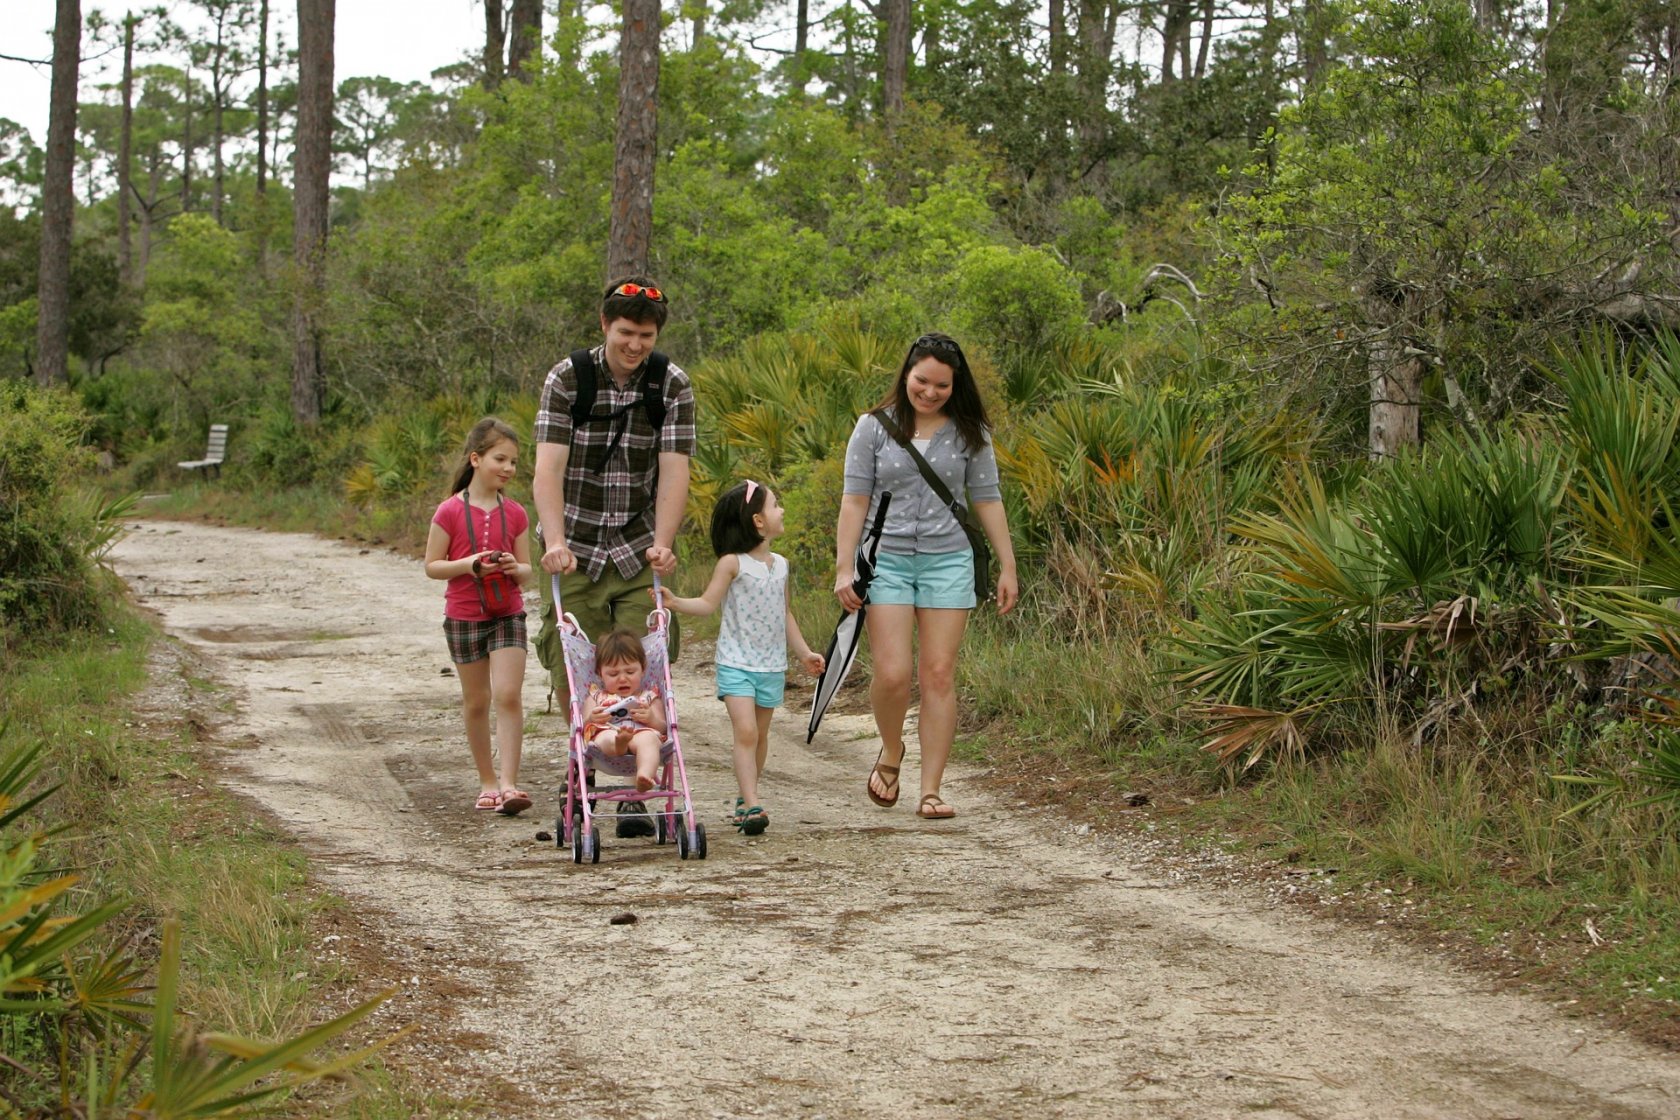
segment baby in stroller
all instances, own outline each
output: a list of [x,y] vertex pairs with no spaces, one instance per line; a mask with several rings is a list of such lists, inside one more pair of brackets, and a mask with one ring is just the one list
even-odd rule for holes
[[595,670],[602,683],[590,683],[583,710],[584,736],[606,759],[634,755],[636,788],[644,792],[656,786],[662,746],[668,729],[664,707],[656,688],[644,687],[648,661],[642,640],[627,629],[616,629],[602,636],[596,646]]

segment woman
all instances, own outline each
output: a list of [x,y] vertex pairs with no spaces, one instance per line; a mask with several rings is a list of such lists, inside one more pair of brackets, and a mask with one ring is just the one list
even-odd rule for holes
[[870,698],[882,745],[866,786],[870,800],[885,807],[897,803],[912,669],[912,637],[919,639],[915,670],[920,689],[921,795],[916,814],[926,819],[950,819],[956,812],[939,794],[957,726],[955,666],[969,611],[977,604],[972,550],[961,524],[930,486],[901,439],[911,441],[958,501],[964,501],[983,529],[997,560],[996,596],[1000,614],[1010,611],[1018,597],[1017,575],[985,410],[961,347],[947,335],[930,332],[913,343],[892,388],[875,411],[861,417],[848,444],[837,536],[837,598],[847,611],[857,610],[863,601],[853,588],[856,548],[881,492],[892,494],[879,547],[865,621],[874,667]]

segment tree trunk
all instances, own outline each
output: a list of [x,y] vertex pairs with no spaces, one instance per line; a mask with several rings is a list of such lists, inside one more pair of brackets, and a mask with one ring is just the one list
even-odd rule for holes
[[[1193,19],[1192,0],[1172,0],[1165,5],[1162,17],[1162,27],[1163,51],[1161,69],[1161,80],[1163,84],[1170,83],[1181,77],[1188,78],[1190,68],[1188,64],[1188,35]],[[1185,60],[1179,65],[1180,56]]]
[[808,50],[810,23],[810,0],[796,0],[795,9],[795,39],[790,69],[790,86],[796,92],[803,92],[810,73]]
[[1104,0],[1079,0],[1078,15],[1079,53],[1077,82],[1081,109],[1078,121],[1078,134],[1087,162],[1094,158],[1106,135],[1108,81],[1111,73],[1112,42],[1107,32],[1107,6]]
[[324,291],[331,152],[335,0],[298,0],[299,56],[294,183],[294,267],[297,272],[293,311],[294,348],[291,401],[294,420],[302,426],[314,426],[320,418],[323,378],[320,317]]
[[189,212],[191,208],[191,184],[194,149],[193,128],[193,102],[191,68],[188,66],[183,68],[183,121],[181,191],[181,212]]
[[228,64],[227,33],[228,8],[222,7],[215,11],[215,36],[211,58],[212,140],[213,173],[212,182],[212,216],[218,225],[223,225],[223,207],[225,192],[225,168],[223,151],[226,90],[224,84]]
[[625,0],[620,62],[611,220],[607,265],[608,280],[647,272],[650,253],[658,111],[660,0]]
[[1327,64],[1328,58],[1324,32],[1324,13],[1323,0],[1303,0],[1301,7],[1300,48],[1303,81],[1308,86],[1315,85]]
[[482,83],[485,89],[494,90],[499,87],[502,77],[502,66],[506,29],[504,21],[502,0],[484,0],[485,18],[485,43],[482,55],[483,76]]
[[1203,0],[1203,11],[1202,32],[1195,64],[1194,77],[1199,80],[1205,76],[1214,26],[1215,6],[1214,0]]
[[1475,22],[1478,28],[1485,32],[1491,32],[1496,29],[1500,11],[1500,5],[1498,0],[1473,0],[1473,7]]
[[508,35],[508,74],[521,81],[529,81],[531,65],[540,55],[543,34],[542,30],[543,0],[513,0],[510,16]]
[[256,153],[257,159],[255,192],[260,199],[266,194],[267,165],[268,101],[268,44],[269,0],[261,0],[259,11],[259,33],[257,111],[256,127],[257,131]]
[[132,206],[131,192],[133,121],[133,56],[134,34],[137,18],[130,14],[123,21],[124,47],[121,86],[121,109],[117,179],[118,207],[118,251],[119,281],[126,286],[132,283],[132,249],[131,240]]
[[1065,73],[1067,60],[1066,8],[1065,0],[1049,0],[1048,19],[1050,70],[1053,75]]
[[1365,299],[1367,319],[1376,328],[1368,352],[1369,386],[1368,443],[1372,461],[1394,458],[1404,448],[1420,444],[1420,408],[1425,367],[1423,356],[1410,345],[1409,329],[1413,324],[1413,296],[1369,292]]
[[908,75],[908,60],[911,35],[910,20],[910,0],[882,0],[886,18],[886,38],[882,76],[883,88],[883,107],[887,137],[890,141],[895,135],[897,122],[903,113]]
[[38,285],[38,307],[36,377],[45,386],[67,382],[69,291],[69,267],[74,207],[73,182],[81,20],[79,0],[58,0],[56,7],[47,140],[44,171]]
[[159,149],[155,144],[148,153],[147,195],[139,202],[140,218],[140,242],[137,265],[134,276],[135,287],[144,289],[146,282],[153,239],[154,216],[160,197],[163,167],[163,158]]
[[695,0],[691,9],[694,13],[691,25],[691,49],[698,46],[704,39],[706,34],[707,12],[705,0]]

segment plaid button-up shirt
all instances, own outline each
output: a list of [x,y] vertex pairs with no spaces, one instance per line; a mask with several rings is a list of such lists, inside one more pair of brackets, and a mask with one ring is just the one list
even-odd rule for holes
[[[570,410],[578,388],[570,356],[552,368],[545,379],[535,425],[535,442],[569,445],[568,462],[563,486],[566,544],[576,556],[580,570],[597,581],[610,560],[625,579],[635,576],[645,564],[645,552],[654,542],[654,510],[660,453],[694,454],[697,440],[692,386],[684,370],[670,364],[664,382],[665,417],[661,431],[654,433],[641,400],[642,368],[638,367],[621,390],[607,368],[604,345],[593,349],[598,384],[590,423],[574,429]],[[626,404],[628,425],[606,462],[598,462],[620,424],[605,419]]]

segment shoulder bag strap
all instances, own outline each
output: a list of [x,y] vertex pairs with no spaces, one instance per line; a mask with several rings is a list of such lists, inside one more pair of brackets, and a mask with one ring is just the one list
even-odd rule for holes
[[[487,512],[487,528],[485,546],[483,550],[478,549],[473,527],[473,512],[466,489],[460,492],[463,503],[467,541],[467,554],[490,550],[489,517]],[[484,589],[483,577],[475,570],[470,573],[484,613],[488,617],[493,617]],[[505,507],[502,497],[497,494],[497,510],[500,515],[503,544],[510,545]]]
[[949,488],[885,410],[881,409],[871,413],[891,438],[910,454],[924,479],[939,499],[949,508],[961,527],[968,531],[972,531],[966,507],[956,500]]

